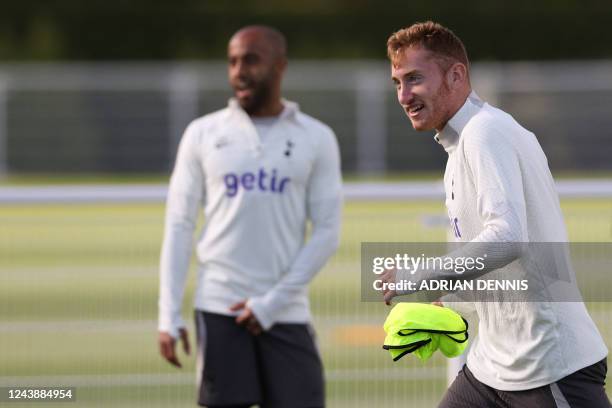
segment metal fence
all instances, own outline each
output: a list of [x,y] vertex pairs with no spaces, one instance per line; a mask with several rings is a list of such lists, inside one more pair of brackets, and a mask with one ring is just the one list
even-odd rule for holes
[[[133,172],[167,172],[172,164],[176,146],[184,128],[193,118],[223,107],[231,95],[223,62],[169,64],[149,63],[0,64],[0,172]],[[552,170],[612,170],[612,147],[608,141],[612,136],[612,61],[549,63],[475,63],[472,70],[473,87],[483,98],[511,113],[527,128],[535,132],[549,158]],[[363,173],[441,169],[445,159],[444,151],[427,135],[414,132],[396,101],[387,63],[383,61],[291,61],[284,84],[284,96],[298,102],[304,111],[329,124],[336,132],[340,142],[344,171]]]

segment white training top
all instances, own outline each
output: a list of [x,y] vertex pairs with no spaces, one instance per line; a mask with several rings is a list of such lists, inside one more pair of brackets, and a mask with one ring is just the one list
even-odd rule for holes
[[[198,280],[194,303],[196,309],[227,315],[236,315],[228,309],[235,303],[246,300],[265,330],[277,322],[308,322],[310,318],[307,285],[338,247],[342,200],[339,150],[334,133],[328,126],[299,111],[297,104],[283,100],[284,110],[272,124],[268,124],[265,138],[260,138],[252,121],[233,98],[228,107],[195,120],[186,129],[180,144],[168,194],[165,229],[160,265],[159,329],[175,336],[184,323],[180,313],[192,246],[192,239],[200,207],[204,206],[205,224],[196,247],[198,261]],[[305,236],[308,219],[312,223],[311,238],[306,242]]]
[[[508,114],[483,102],[472,92],[464,104],[435,138],[449,154],[444,177],[446,204],[456,240],[463,242],[496,243],[493,252],[504,242],[567,242],[567,236],[558,197],[546,158],[535,136],[521,126]],[[530,389],[552,383],[576,371],[599,361],[607,355],[607,349],[596,327],[582,302],[480,302],[471,304],[479,318],[478,334],[469,351],[467,365],[478,380],[496,389],[509,391]],[[544,260],[534,259],[525,262],[524,254],[509,244],[504,259],[499,258],[488,260],[521,272],[536,274]],[[460,311],[466,305],[444,303]],[[562,265],[566,270],[571,270],[571,265]]]

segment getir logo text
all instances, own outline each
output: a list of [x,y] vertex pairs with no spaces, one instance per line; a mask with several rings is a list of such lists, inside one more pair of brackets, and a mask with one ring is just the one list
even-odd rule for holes
[[272,169],[271,173],[266,172],[264,168],[260,168],[258,173],[246,172],[240,175],[239,174],[229,173],[224,176],[224,181],[226,188],[226,194],[228,197],[232,197],[236,196],[241,188],[247,191],[255,190],[266,191],[273,193],[283,193],[290,179],[286,177],[279,177],[277,174],[277,169]]

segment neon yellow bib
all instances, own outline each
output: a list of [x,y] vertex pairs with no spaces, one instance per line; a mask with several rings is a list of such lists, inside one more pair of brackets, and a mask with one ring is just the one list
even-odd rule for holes
[[384,329],[387,334],[384,343],[383,348],[389,351],[395,362],[408,353],[413,353],[423,361],[427,360],[439,348],[446,357],[455,357],[463,353],[468,343],[468,322],[451,309],[430,304],[410,303],[399,303],[391,310],[384,324]]

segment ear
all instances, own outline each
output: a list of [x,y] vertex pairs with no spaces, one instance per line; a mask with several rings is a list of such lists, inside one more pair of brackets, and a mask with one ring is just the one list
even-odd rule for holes
[[468,75],[467,68],[465,65],[459,62],[455,62],[447,71],[447,82],[450,88],[455,88],[465,83]]

